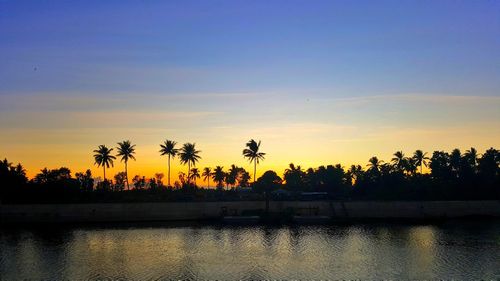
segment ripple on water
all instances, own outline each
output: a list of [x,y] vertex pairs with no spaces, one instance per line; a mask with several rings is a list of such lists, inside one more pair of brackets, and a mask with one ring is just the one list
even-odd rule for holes
[[53,230],[0,230],[0,273],[3,280],[45,279],[94,280],[159,280],[182,279],[395,279],[481,279],[498,279],[500,275],[500,265],[498,257],[500,250],[500,222],[475,223],[473,227],[464,222],[454,225],[386,225],[382,224],[345,226],[217,227],[194,227],[80,228]]

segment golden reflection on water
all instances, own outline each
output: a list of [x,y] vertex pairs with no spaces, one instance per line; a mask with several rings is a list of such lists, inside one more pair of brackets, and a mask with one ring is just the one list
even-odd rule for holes
[[500,277],[499,261],[493,257],[500,251],[498,239],[500,224],[489,228],[449,229],[431,225],[408,226],[400,225],[306,226],[256,227],[178,227],[102,229],[77,229],[51,233],[32,233],[28,231],[1,236],[0,269],[2,280],[45,279],[133,280],[182,279],[263,279],[269,278],[294,279],[430,279],[449,278],[468,279],[486,271],[488,277]]
[[412,256],[415,264],[414,270],[417,272],[420,268],[429,268],[433,267],[436,255],[435,245],[436,243],[436,230],[434,226],[418,226],[420,227],[415,227],[409,230],[409,247],[411,247]]

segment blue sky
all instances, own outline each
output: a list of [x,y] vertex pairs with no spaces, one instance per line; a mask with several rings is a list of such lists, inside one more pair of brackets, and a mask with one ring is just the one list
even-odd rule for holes
[[[224,92],[266,90],[338,90],[340,96],[363,95],[377,95],[381,93],[417,92],[451,94],[496,95],[500,86],[499,78],[500,16],[500,3],[492,1],[173,1],[1,1],[0,33],[2,38],[0,58],[4,65],[1,72],[2,92],[88,91],[205,92]],[[38,73],[25,73],[36,66]]]
[[[233,146],[236,156],[223,156],[230,161],[243,161],[238,152],[248,138],[262,139],[276,158],[270,167],[281,167],[292,161],[314,165],[328,162],[363,162],[370,156],[367,147],[386,156],[398,149],[416,149],[419,142],[427,150],[474,146],[481,148],[500,145],[500,2],[496,1],[0,1],[0,119],[2,154],[33,166],[54,165],[75,166],[78,170],[92,164],[92,158],[66,163],[72,157],[81,157],[101,142],[112,144],[124,138],[137,138],[138,143],[150,149],[166,137],[205,143],[214,156],[207,164],[216,163],[215,153]],[[291,147],[302,145],[307,150],[287,159],[288,153],[277,143],[285,141]],[[153,171],[161,160],[151,159],[146,170]],[[60,147],[65,148],[59,158],[47,157]],[[429,142],[429,137],[441,134],[441,142]],[[43,151],[31,158],[28,150],[37,148]],[[114,131],[110,136],[102,130]],[[157,156],[145,153],[148,159]]]

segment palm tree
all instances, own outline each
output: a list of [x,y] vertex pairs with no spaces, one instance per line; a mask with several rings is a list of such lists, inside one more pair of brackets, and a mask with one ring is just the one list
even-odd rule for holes
[[196,163],[197,162],[202,158],[198,155],[201,151],[196,150],[195,145],[195,143],[185,143],[181,149],[179,154],[180,156],[180,160],[181,164],[188,164],[188,173],[187,178],[189,183],[191,167],[191,163],[194,167]]
[[421,150],[416,150],[413,156],[413,160],[415,165],[420,167],[420,174],[422,174],[422,170],[423,166],[425,166],[427,167],[428,160],[430,160],[430,158],[425,155],[427,155],[426,151],[425,153]]
[[135,145],[132,145],[130,141],[128,140],[122,142],[116,143],[118,144],[117,151],[118,151],[117,156],[121,156],[121,162],[122,160],[125,164],[125,175],[127,187],[127,190],[129,190],[128,171],[128,160],[131,159],[136,160],[134,155],[132,154],[135,154]]
[[284,174],[284,179],[286,182],[287,187],[291,189],[298,189],[302,187],[303,187],[303,185],[305,174],[300,165],[296,166],[292,163],[290,163],[288,168],[285,169]]
[[379,171],[380,166],[383,162],[384,161],[380,160],[375,156],[369,159],[369,164],[367,166],[371,167],[368,169],[372,170]]
[[99,145],[98,149],[93,151],[95,153],[94,155],[95,163],[93,164],[97,164],[98,167],[102,166],[103,167],[104,175],[104,181],[106,181],[106,166],[107,168],[111,167],[109,166],[114,167],[113,160],[117,158],[111,154],[111,150],[112,152],[113,148],[108,148],[104,145]]
[[394,156],[391,160],[394,164],[395,167],[397,167],[397,169],[401,171],[404,167],[405,161],[404,153],[402,151],[398,151],[392,155],[394,155]]
[[261,141],[259,140],[258,144],[255,140],[251,139],[250,141],[246,143],[246,147],[248,147],[243,150],[243,156],[249,160],[250,162],[254,161],[254,183],[256,180],[256,166],[259,162],[260,160],[264,160],[264,157],[265,153],[261,152],[259,152],[260,144],[261,146]]
[[363,174],[363,168],[359,165],[355,165],[353,164],[348,171],[349,174],[351,178],[351,181],[358,182],[361,178]]
[[471,148],[471,149],[466,151],[464,154],[464,156],[471,168],[472,168],[475,172],[478,164],[478,160],[479,154],[478,154],[476,149],[472,147]]
[[458,178],[459,174],[460,166],[462,158],[460,150],[456,148],[456,149],[453,150],[450,155],[450,166],[456,177]]
[[170,157],[175,158],[176,154],[177,156],[178,151],[175,147],[177,143],[174,141],[169,140],[165,140],[163,144],[160,144],[161,149],[160,150],[161,155],[167,155],[168,157],[168,186],[170,186]]
[[415,175],[417,171],[417,167],[416,163],[414,159],[409,157],[405,157],[402,162],[402,171],[407,173],[408,174]]
[[212,174],[212,177],[213,181],[217,183],[217,187],[220,188],[222,188],[224,180],[225,180],[225,173],[222,166],[216,166]]
[[233,163],[229,169],[229,170],[226,176],[226,182],[234,188],[238,179],[240,171],[240,168],[236,166]]
[[196,187],[196,179],[199,178],[200,178],[200,174],[198,168],[192,168],[191,171],[190,179],[194,179],[194,184]]
[[202,174],[204,181],[207,181],[207,187],[210,188],[210,179],[212,175],[212,172],[210,167],[205,167]]

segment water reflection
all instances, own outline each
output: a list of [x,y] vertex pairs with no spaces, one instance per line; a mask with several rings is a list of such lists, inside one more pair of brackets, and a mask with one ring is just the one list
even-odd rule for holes
[[0,230],[0,272],[3,280],[47,279],[130,280],[195,279],[278,279],[430,279],[447,278],[466,279],[475,278],[500,279],[500,266],[498,256],[500,252],[500,222],[459,222],[442,225],[392,225],[386,224],[370,225],[334,226],[233,227],[211,226],[91,228],[74,228],[49,230]]

